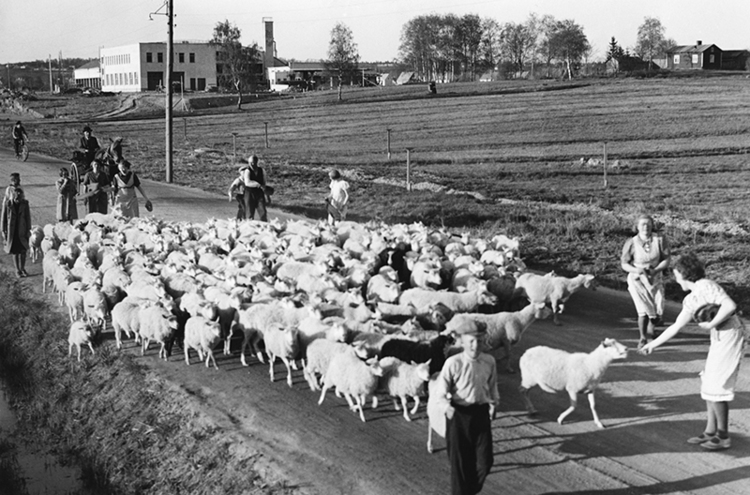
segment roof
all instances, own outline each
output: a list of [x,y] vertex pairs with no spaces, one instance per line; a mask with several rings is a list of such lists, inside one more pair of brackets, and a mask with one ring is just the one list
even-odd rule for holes
[[326,70],[326,65],[322,62],[301,62],[295,61],[288,64],[292,70],[299,71],[305,70],[310,71],[321,71]]
[[397,79],[396,84],[400,85],[403,84],[407,83],[413,79],[411,78],[414,78],[415,73],[411,71],[405,71],[400,74]]
[[700,45],[681,45],[673,47],[667,53],[699,53],[707,51],[709,48],[714,47],[719,50],[722,50],[714,44],[702,44]]
[[100,64],[99,59],[95,59],[77,68],[77,70],[86,69],[99,68]]

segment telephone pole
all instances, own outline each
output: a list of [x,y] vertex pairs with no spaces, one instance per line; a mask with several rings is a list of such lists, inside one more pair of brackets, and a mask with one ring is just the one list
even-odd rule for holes
[[172,146],[172,123],[173,71],[173,0],[166,0],[167,9],[168,31],[166,62],[166,108],[166,113],[165,117],[166,123],[166,155],[166,179],[167,183],[172,183],[173,179]]

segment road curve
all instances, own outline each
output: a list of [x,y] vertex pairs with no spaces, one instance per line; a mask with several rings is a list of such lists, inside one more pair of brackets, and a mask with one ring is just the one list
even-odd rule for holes
[[[708,334],[693,326],[648,358],[634,353],[637,335],[632,304],[627,293],[603,289],[574,294],[561,318],[562,327],[545,320],[533,324],[513,351],[513,366],[524,350],[536,344],[589,353],[605,337],[615,338],[632,348],[628,360],[612,363],[597,393],[597,410],[607,429],[596,429],[585,398],[563,426],[556,423],[556,416],[569,405],[566,397],[533,390],[531,395],[540,414],[533,419],[526,416],[518,391],[519,375],[500,372],[501,408],[493,426],[495,462],[483,494],[597,494],[606,495],[688,493],[707,495],[750,493],[750,372],[747,365],[742,370],[730,416],[732,449],[722,452],[707,452],[684,441],[703,430],[706,409],[699,395],[699,377],[708,346]],[[189,393],[208,408],[217,423],[251,442],[263,455],[265,463],[304,493],[355,495],[434,494],[449,493],[449,471],[443,440],[438,438],[436,454],[426,453],[427,421],[423,406],[410,424],[384,400],[378,410],[365,410],[368,423],[364,423],[331,393],[320,407],[317,395],[309,390],[300,371],[294,373],[294,387],[290,389],[282,379],[280,363],[275,384],[269,381],[267,367],[250,358],[250,367],[241,367],[236,341],[232,356],[217,356],[218,371],[195,365],[187,367],[180,355],[173,355],[167,363],[157,359],[154,351],[139,359],[157,374]],[[26,164],[16,161],[9,150],[0,150],[0,175],[6,180],[10,172],[19,171],[32,208],[32,223],[43,224],[54,220],[57,170],[67,163],[32,154]],[[226,198],[190,188],[144,181],[155,206],[154,214],[170,220],[204,221],[209,217],[230,217],[236,211]],[[28,283],[35,288],[40,285],[41,262],[31,266]],[[670,302],[665,319],[673,321],[680,306]],[[270,216],[289,217],[273,209]],[[0,259],[5,266],[11,262],[5,254]]]

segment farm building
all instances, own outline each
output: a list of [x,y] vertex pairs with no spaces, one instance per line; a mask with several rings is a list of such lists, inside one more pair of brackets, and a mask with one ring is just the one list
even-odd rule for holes
[[[99,63],[100,67],[101,87],[104,91],[123,92],[136,92],[148,90],[156,90],[164,86],[166,79],[166,42],[141,43],[101,49]],[[176,88],[182,87],[189,90],[207,90],[217,85],[216,47],[206,42],[184,42],[174,42],[173,79]]]
[[280,59],[274,57],[274,66],[267,68],[267,75],[271,91],[285,91],[293,89],[298,90],[309,90],[319,88],[323,82],[326,69],[325,65],[321,62],[286,62]]
[[403,71],[398,77],[396,81],[396,85],[400,85],[418,83],[419,80],[415,72],[411,71]]
[[99,60],[93,60],[74,70],[75,87],[90,87],[98,89],[101,89],[100,62]]
[[667,58],[668,68],[673,70],[690,69],[709,69],[718,70],[722,68],[722,50],[717,46],[713,44],[704,44],[699,39],[695,45],[684,45],[676,46],[667,51]]

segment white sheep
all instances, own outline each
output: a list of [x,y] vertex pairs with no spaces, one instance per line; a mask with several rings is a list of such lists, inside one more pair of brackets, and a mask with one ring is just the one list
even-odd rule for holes
[[332,387],[336,387],[337,393],[343,394],[352,410],[358,411],[362,422],[366,422],[363,411],[363,405],[367,402],[367,397],[372,395],[377,389],[379,378],[384,372],[376,360],[368,362],[362,361],[354,351],[336,353],[331,360],[323,380],[323,386],[318,404],[321,405],[324,401],[327,390]]
[[401,294],[401,290],[398,281],[393,279],[389,274],[378,273],[370,278],[367,285],[366,297],[367,301],[374,301],[386,303],[397,303]]
[[503,346],[507,363],[506,368],[508,372],[513,372],[510,355],[511,351],[511,345],[519,341],[523,332],[537,319],[544,319],[550,316],[551,310],[542,303],[533,303],[516,312],[503,312],[492,314],[471,313],[457,314],[446,324],[446,331],[460,333],[458,330],[466,325],[470,320],[485,326],[487,331],[484,337],[483,344],[488,351],[494,351]]
[[[429,379],[429,362],[419,364],[413,363],[406,363],[394,357],[386,357],[379,360],[383,373],[379,380],[378,391],[382,391],[394,398],[394,408],[399,411],[399,403],[396,399],[400,399],[404,417],[407,421],[411,421],[410,413],[416,415],[420,402],[420,397],[424,392],[424,385]],[[410,412],[407,403],[409,397],[414,397],[414,407]]]
[[551,393],[566,390],[570,398],[570,406],[556,420],[561,425],[565,418],[574,411],[577,404],[577,394],[586,392],[595,424],[600,428],[604,428],[595,409],[594,392],[604,373],[613,360],[627,358],[627,347],[613,339],[607,338],[592,353],[572,353],[543,346],[532,347],[523,354],[520,360],[520,365],[522,381],[520,389],[529,414],[534,415],[536,411],[528,396],[529,389],[537,385],[545,391]]
[[138,331],[142,342],[142,354],[144,356],[151,340],[160,343],[159,357],[166,361],[168,357],[166,347],[169,342],[173,339],[178,327],[177,318],[167,309],[158,303],[150,307],[142,308],[139,312],[139,327]]
[[312,341],[307,348],[306,355],[307,362],[303,370],[304,375],[312,391],[316,391],[321,389],[318,376],[324,377],[329,367],[331,360],[336,354],[346,352],[353,352],[361,358],[366,358],[366,352],[357,346],[353,346],[327,338],[319,338]]
[[562,312],[564,308],[564,304],[570,297],[574,293],[583,288],[595,288],[594,283],[594,275],[588,274],[580,274],[572,278],[557,276],[553,273],[542,275],[527,272],[519,275],[516,281],[516,289],[523,289],[526,295],[531,302],[546,302],[550,303],[553,311],[553,320],[556,325],[560,324],[558,320],[558,314]]
[[116,346],[118,349],[122,348],[122,342],[121,335],[123,331],[130,337],[134,336],[136,343],[140,342],[139,331],[140,323],[139,312],[141,308],[151,303],[146,300],[133,297],[127,297],[118,303],[111,311],[111,319],[116,341]]
[[36,262],[42,252],[41,248],[44,237],[44,233],[42,228],[38,225],[32,225],[30,232],[29,242],[30,259],[32,263]]
[[428,400],[427,404],[428,428],[427,449],[429,453],[433,453],[433,431],[442,437],[446,437],[446,432],[447,422],[444,402],[440,400],[438,384],[439,375],[435,374],[428,382]]
[[274,380],[274,365],[276,357],[279,357],[284,364],[287,370],[287,383],[291,388],[293,384],[291,369],[297,369],[295,360],[299,351],[299,330],[293,327],[285,328],[275,323],[264,331],[264,336],[265,350],[269,357],[269,375],[272,383]]
[[486,285],[481,285],[475,290],[462,293],[443,291],[435,291],[419,288],[412,288],[403,292],[399,300],[399,304],[404,305],[412,304],[420,313],[429,311],[431,305],[440,303],[457,313],[475,312],[481,305],[493,305],[497,303],[497,298],[486,290]]
[[106,325],[106,318],[109,312],[106,299],[104,294],[97,286],[92,286],[83,292],[83,304],[84,314],[89,323],[96,326],[99,331],[103,331]]
[[420,260],[415,263],[412,269],[411,277],[410,281],[411,287],[427,289],[436,289],[442,285],[443,280],[440,274],[440,266],[439,262],[428,259],[426,260]]
[[81,361],[81,345],[88,345],[91,350],[92,354],[95,354],[92,343],[93,331],[90,325],[83,321],[73,321],[70,327],[68,340],[69,344],[69,357],[72,353],[73,346],[77,346],[77,355],[78,361]]
[[85,315],[84,308],[84,295],[85,287],[82,282],[70,282],[65,290],[65,302],[68,308],[70,320],[72,322],[82,319]]
[[199,315],[190,317],[185,324],[185,332],[183,345],[186,364],[190,365],[189,356],[189,349],[193,349],[197,351],[201,362],[206,354],[205,363],[206,367],[209,367],[209,361],[213,362],[215,368],[219,370],[213,355],[213,349],[221,340],[221,334],[219,322],[209,320]]

